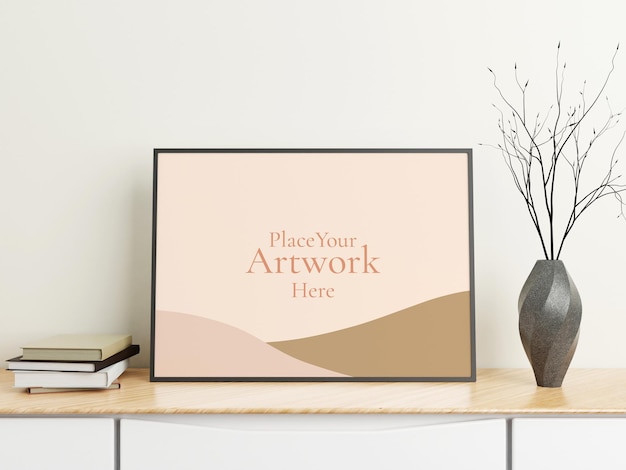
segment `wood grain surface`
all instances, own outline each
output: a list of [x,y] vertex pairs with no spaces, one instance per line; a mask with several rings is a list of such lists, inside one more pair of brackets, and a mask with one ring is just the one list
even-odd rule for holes
[[530,369],[479,369],[476,383],[331,383],[327,382],[265,383],[228,383],[150,382],[148,369],[129,369],[120,378],[121,386],[119,390],[56,393],[31,395],[13,386],[13,372],[0,370],[0,415],[26,414],[30,415],[71,414],[205,414],[222,413],[373,414],[478,414],[497,415],[626,414],[626,369],[573,369],[569,371],[561,388],[552,389],[537,387]]

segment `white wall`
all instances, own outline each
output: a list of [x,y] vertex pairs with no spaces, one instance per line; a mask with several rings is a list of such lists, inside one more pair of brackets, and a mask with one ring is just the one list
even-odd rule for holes
[[[394,0],[223,0],[118,0],[97,2],[82,0],[0,0],[0,360],[20,354],[21,344],[56,332],[129,331],[144,350],[133,365],[147,367],[149,355],[152,149],[172,147],[473,147],[474,156],[477,359],[479,367],[528,367],[517,333],[517,296],[526,276],[541,253],[526,212],[496,151],[478,146],[479,142],[498,143],[497,115],[491,105],[496,98],[487,66],[499,72],[502,82],[510,84],[515,60],[523,77],[530,77],[541,99],[550,97],[556,45],[560,39],[572,92],[587,78],[591,90],[602,81],[617,42],[625,42],[623,1],[541,0],[410,1]],[[616,219],[617,206],[608,198],[579,222],[562,257],[582,294],[584,306],[582,329],[573,367],[626,367],[626,295],[626,221]],[[616,109],[626,108],[626,51],[619,54],[615,73],[607,91]]]

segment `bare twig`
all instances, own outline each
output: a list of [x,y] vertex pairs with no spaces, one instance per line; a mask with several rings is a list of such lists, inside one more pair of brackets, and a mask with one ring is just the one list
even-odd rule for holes
[[[503,92],[492,69],[493,85],[505,106],[506,113],[495,105],[500,115],[498,122],[501,144],[493,147],[499,150],[512,176],[516,189],[522,196],[534,227],[538,234],[545,259],[559,259],[565,242],[579,218],[592,205],[605,196],[613,195],[619,203],[619,216],[626,219],[625,211],[626,201],[622,193],[626,193],[626,184],[619,184],[621,175],[616,174],[617,162],[616,155],[626,135],[624,132],[612,151],[607,170],[599,183],[582,193],[582,175],[587,161],[599,140],[618,125],[621,113],[613,113],[607,98],[609,115],[599,127],[591,129],[591,136],[587,143],[583,143],[581,131],[584,126],[589,130],[588,118],[602,96],[615,69],[615,59],[619,49],[618,45],[611,59],[610,68],[599,90],[587,102],[586,93],[587,85],[585,81],[579,94],[580,102],[573,106],[566,107],[563,102],[566,64],[560,65],[560,42],[557,47],[555,74],[555,102],[548,109],[543,117],[541,113],[536,114],[532,123],[527,120],[527,93],[529,89],[529,81],[520,81],[517,63],[514,67],[514,76],[521,102],[518,108]],[[560,232],[556,226],[555,199],[557,192],[562,190],[557,182],[561,162],[569,168],[572,192],[568,218]],[[543,209],[539,212],[534,198],[535,192],[541,195]],[[554,109],[555,114],[550,118]]]

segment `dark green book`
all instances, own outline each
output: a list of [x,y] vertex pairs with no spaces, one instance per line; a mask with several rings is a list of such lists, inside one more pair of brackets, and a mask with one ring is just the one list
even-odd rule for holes
[[7,360],[9,370],[29,370],[52,371],[83,372],[95,372],[120,361],[131,357],[139,353],[140,349],[139,345],[132,345],[102,361],[54,361],[32,360],[26,360],[21,356]]

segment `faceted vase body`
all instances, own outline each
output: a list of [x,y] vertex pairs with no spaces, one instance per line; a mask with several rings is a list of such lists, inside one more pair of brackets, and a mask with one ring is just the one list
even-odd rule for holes
[[521,291],[518,304],[519,316],[519,328],[522,343],[535,375],[537,385],[545,387],[560,387],[574,354],[578,340],[582,309],[580,296],[562,261],[558,260],[538,260],[534,266]]

